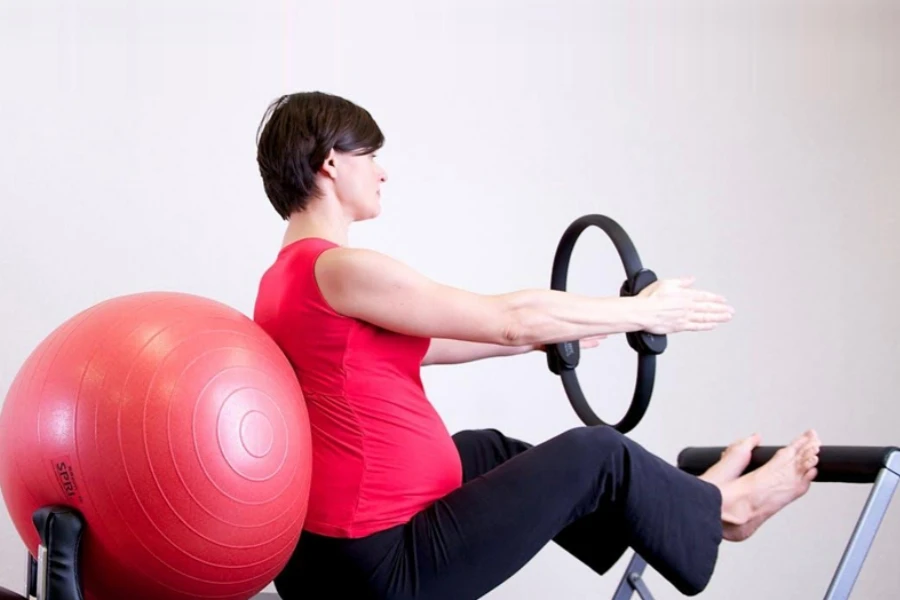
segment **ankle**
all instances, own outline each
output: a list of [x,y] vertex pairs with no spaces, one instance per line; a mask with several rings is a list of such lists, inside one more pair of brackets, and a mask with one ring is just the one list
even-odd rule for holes
[[745,525],[752,519],[753,513],[749,495],[745,489],[745,487],[740,480],[736,480],[718,486],[720,490],[722,498],[722,506],[721,519],[724,524],[739,526]]

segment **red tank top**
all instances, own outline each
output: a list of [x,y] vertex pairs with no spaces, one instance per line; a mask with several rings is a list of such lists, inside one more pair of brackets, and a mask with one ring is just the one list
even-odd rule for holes
[[285,246],[261,279],[253,319],[275,340],[293,364],[307,403],[313,442],[312,476],[306,530],[331,537],[361,537],[408,521],[414,514],[461,485],[462,471],[459,455],[448,430],[426,396],[420,377],[421,362],[431,340],[400,334],[337,313],[324,300],[315,278],[314,265],[320,254],[337,245],[324,239],[307,238]]

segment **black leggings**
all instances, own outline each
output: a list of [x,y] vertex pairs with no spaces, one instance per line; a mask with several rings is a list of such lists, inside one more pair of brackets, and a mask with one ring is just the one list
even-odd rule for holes
[[552,540],[600,575],[608,571],[630,546],[684,595],[696,595],[707,586],[715,565],[722,536],[720,492],[717,487],[679,470],[613,429],[601,426],[575,428],[534,447],[493,430],[462,431],[454,436],[463,464],[465,484],[413,517],[410,522],[360,539],[337,539],[304,532],[289,563],[274,582],[284,600],[318,597],[312,590],[324,589],[329,597],[346,593],[355,599],[440,600],[478,599],[511,577]]

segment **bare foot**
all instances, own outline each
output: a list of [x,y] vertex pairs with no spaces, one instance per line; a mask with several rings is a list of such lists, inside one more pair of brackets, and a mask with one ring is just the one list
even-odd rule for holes
[[757,433],[750,436],[734,441],[722,452],[721,459],[698,477],[719,487],[740,477],[750,462],[753,449],[760,444],[761,438]]
[[806,493],[817,474],[818,454],[821,443],[815,431],[809,430],[797,438],[789,445],[779,450],[769,462],[752,472],[720,487],[723,494],[723,522],[725,539],[732,541],[742,541],[748,538],[770,517]]

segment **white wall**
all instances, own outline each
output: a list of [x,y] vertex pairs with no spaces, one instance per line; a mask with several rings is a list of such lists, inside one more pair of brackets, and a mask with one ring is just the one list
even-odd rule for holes
[[[696,274],[701,285],[726,294],[739,311],[734,322],[716,333],[673,338],[661,364],[653,405],[633,437],[670,461],[687,444],[722,444],[757,429],[775,445],[811,425],[831,444],[897,444],[897,341],[900,246],[895,235],[900,215],[900,9],[889,0],[852,2],[637,3],[560,0],[541,2],[184,2],[176,1],[59,3],[23,0],[0,3],[0,215],[0,390],[6,391],[20,364],[39,340],[76,311],[115,294],[169,288],[206,295],[251,312],[257,279],[279,246],[282,224],[267,204],[255,165],[254,132],[267,102],[284,92],[319,89],[344,95],[372,110],[388,137],[381,159],[390,173],[382,219],[361,225],[351,242],[388,251],[438,280],[486,292],[547,285],[556,240],[571,220],[590,211],[612,215],[628,229],[648,266],[665,276]],[[821,597],[865,498],[866,487],[824,485],[771,521],[749,543],[723,545],[717,574],[705,597],[738,599]],[[536,442],[578,423],[559,385],[535,355],[426,371],[428,390],[451,428],[494,426]],[[611,596],[625,562],[601,580],[552,545],[490,598],[601,598]],[[585,388],[611,417],[621,413],[631,389],[633,353],[617,338],[584,358],[581,376]],[[896,598],[900,591],[900,508],[886,518],[856,590],[859,598]],[[576,251],[571,290],[615,294],[622,277],[610,244],[591,230]],[[20,588],[24,552],[5,513],[0,516],[0,585]],[[657,598],[681,597],[656,574],[648,575]]]

